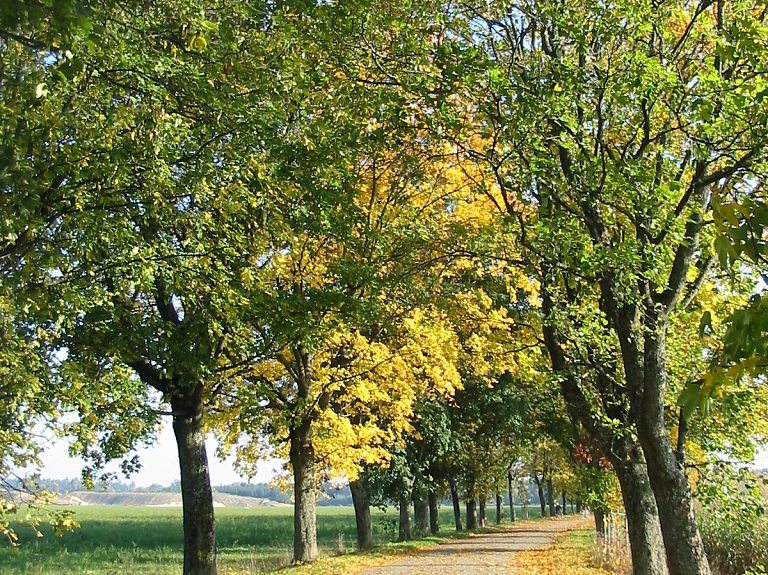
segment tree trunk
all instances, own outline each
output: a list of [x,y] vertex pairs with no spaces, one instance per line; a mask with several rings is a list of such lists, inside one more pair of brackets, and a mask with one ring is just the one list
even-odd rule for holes
[[566,505],[567,507],[567,500],[566,493],[564,490],[562,493],[562,513],[564,516],[567,515],[567,510]]
[[430,530],[432,535],[439,533],[439,524],[438,501],[436,493],[433,489],[428,492],[429,515],[430,523]]
[[671,575],[710,575],[710,570],[694,513],[692,495],[688,478],[684,468],[678,459],[669,436],[665,428],[666,354],[666,319],[650,317],[644,339],[643,360],[643,381],[644,385],[637,412],[639,437],[647,462],[648,478],[656,500],[664,543],[667,550],[667,564]]
[[173,414],[173,428],[178,450],[180,469],[183,513],[184,555],[183,575],[216,575],[216,560],[215,519],[207,455],[205,445],[205,433],[203,421],[204,408],[200,393],[201,387],[185,396],[171,399]]
[[[611,382],[598,372],[595,379],[606,407],[605,413],[614,420],[621,422],[625,429],[623,434],[617,435],[616,430],[600,424],[600,418],[593,415],[592,410],[574,377],[570,374],[561,380],[561,392],[568,406],[569,414],[573,422],[580,422],[587,430],[600,449],[610,460],[618,476],[625,505],[629,535],[635,575],[664,575],[666,571],[663,559],[663,546],[659,540],[659,525],[655,501],[650,496],[648,486],[648,476],[644,469],[643,455],[639,445],[631,439],[628,431],[638,411],[636,393],[631,396],[629,411],[615,403],[611,404],[615,390]],[[622,346],[622,359],[627,386],[635,391],[642,388],[642,366],[636,368],[638,352],[630,323],[624,317],[624,324],[616,323]],[[559,338],[559,334],[552,323],[545,326],[545,338],[553,368],[562,373],[568,373],[567,363]],[[601,509],[594,509],[595,525],[598,538],[603,538],[605,533],[604,515]],[[545,289],[542,297],[543,307],[548,315],[553,309],[553,303]],[[600,454],[592,452],[592,465],[598,469]],[[604,297],[601,306],[611,309]]]
[[550,517],[555,517],[555,496],[551,477],[547,479],[547,494],[549,510]]
[[474,499],[466,500],[466,502],[467,529],[472,530],[477,529],[476,500]]
[[496,524],[500,524],[503,519],[503,497],[500,493],[496,493]]
[[351,493],[355,512],[357,535],[357,547],[361,550],[373,548],[372,525],[370,505],[365,484],[363,479],[360,476],[357,480],[349,483]]
[[670,551],[667,555],[667,559],[670,575],[709,575],[710,571],[705,552],[694,514],[692,497],[687,477],[683,470],[675,469],[676,462],[655,460],[657,453],[649,457],[648,471],[651,485],[653,489],[659,512],[659,517],[665,547]]
[[458,532],[462,530],[461,512],[460,504],[460,500],[457,488],[455,482],[452,478],[448,480],[450,489],[453,507],[454,516],[455,524],[455,528]]
[[406,541],[411,539],[410,501],[409,497],[402,495],[399,501],[399,532],[398,541]]
[[546,504],[542,484],[542,480],[539,480],[537,476],[533,476],[536,483],[540,505],[541,512],[541,516],[544,517],[546,516]]
[[604,540],[605,536],[605,520],[603,511],[599,509],[594,509],[593,513],[595,521],[595,529],[598,542]]
[[430,534],[429,517],[429,509],[426,497],[426,493],[420,489],[414,489],[413,492],[414,514],[414,519],[416,536],[419,537]]
[[508,473],[507,477],[508,487],[508,491],[510,510],[510,520],[513,524],[516,520],[515,509],[514,497],[513,480],[512,474]]
[[485,494],[479,498],[479,525],[483,527],[486,525],[487,518],[486,509],[486,505]]
[[626,460],[622,463],[616,462],[614,466],[621,488],[627,522],[634,575],[667,575],[664,548],[656,503],[650,487],[646,470],[641,457],[639,447],[635,446],[632,451],[632,460]]
[[314,561],[318,555],[316,527],[315,461],[311,432],[311,420],[305,420],[298,427],[290,431],[290,460],[293,468],[294,482],[294,563],[302,563]]

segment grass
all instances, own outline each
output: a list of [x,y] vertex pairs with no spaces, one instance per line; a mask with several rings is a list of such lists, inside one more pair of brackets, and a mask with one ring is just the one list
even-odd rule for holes
[[595,566],[593,559],[593,552],[595,544],[595,534],[594,529],[590,525],[559,535],[553,544],[537,549],[516,554],[514,565],[519,571],[529,575],[550,575],[554,573],[561,575],[615,575],[614,572]]
[[[3,575],[179,575],[183,562],[182,513],[180,508],[124,507],[92,507],[76,507],[75,519],[82,525],[79,529],[62,537],[53,536],[50,529],[42,528],[43,538],[37,539],[32,529],[23,525],[13,525],[20,538],[21,547],[15,548],[0,543],[0,564]],[[219,572],[226,575],[252,574],[275,569],[289,564],[292,548],[293,510],[289,508],[262,508],[252,509],[220,508],[216,510]],[[324,559],[313,566],[300,568],[302,575],[353,572],[358,568],[383,562],[389,557],[432,544],[442,538],[454,536],[452,508],[443,506],[440,513],[441,535],[395,545],[398,513],[394,508],[386,512],[374,511],[373,524],[374,541],[381,547],[365,553],[353,553],[356,543],[354,511],[351,507],[317,507],[318,544]],[[538,509],[529,507],[529,517],[538,516]],[[489,508],[489,527],[495,517],[493,508]],[[293,568],[282,572],[287,575],[297,571]]]

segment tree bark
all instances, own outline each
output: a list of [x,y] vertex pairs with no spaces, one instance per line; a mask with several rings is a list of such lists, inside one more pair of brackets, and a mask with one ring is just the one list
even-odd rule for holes
[[476,507],[477,503],[475,499],[470,499],[466,501],[467,530],[472,530],[477,529],[477,511]]
[[410,501],[410,498],[405,495],[401,495],[399,502],[399,532],[398,541],[406,541],[411,539]]
[[[693,499],[688,478],[684,468],[678,459],[665,426],[666,358],[666,317],[646,312],[645,322],[646,326],[642,352],[642,365],[629,361],[625,363],[627,378],[635,392],[632,396],[639,438],[647,463],[648,478],[656,500],[664,543],[667,550],[667,563],[670,575],[710,575],[710,570],[694,513]],[[636,356],[641,356],[635,346]]]
[[355,512],[357,535],[357,547],[361,550],[373,548],[372,523],[370,505],[364,480],[360,477],[355,481],[351,481],[349,484]]
[[184,575],[216,575],[216,558],[215,519],[207,455],[205,445],[205,433],[203,419],[202,385],[182,396],[171,399],[173,414],[173,428],[179,456],[183,510],[184,558],[183,571]]
[[429,516],[430,522],[430,531],[432,535],[439,533],[439,522],[438,501],[436,492],[433,490],[428,491]]
[[541,512],[541,516],[544,517],[546,516],[546,504],[542,485],[542,481],[538,477],[534,475],[534,479],[536,483],[540,505]]
[[496,524],[500,524],[503,519],[503,497],[500,493],[496,493]]
[[485,526],[487,521],[486,504],[485,495],[479,497],[479,526]]
[[547,480],[547,497],[549,509],[549,513],[550,517],[555,517],[555,496],[551,476]]
[[455,524],[455,528],[457,531],[461,531],[463,527],[462,526],[461,515],[460,500],[457,488],[455,482],[452,478],[448,480],[450,489],[453,507],[454,516]]
[[593,513],[595,521],[595,529],[597,537],[599,542],[603,540],[605,536],[605,526],[604,515],[603,511],[599,509],[594,509]]
[[[582,424],[603,453],[609,458],[618,476],[625,505],[635,575],[665,575],[666,571],[661,555],[663,548],[659,541],[658,534],[660,529],[656,501],[649,497],[648,486],[648,475],[645,470],[642,450],[627,432],[617,436],[616,431],[605,426],[593,414],[575,378],[570,374],[557,330],[553,324],[544,324],[546,343],[554,369],[567,375],[561,379],[561,392],[566,402],[571,419]],[[630,399],[630,409],[623,408],[616,402],[610,402],[617,391],[610,381],[597,371],[595,380],[598,390],[606,405],[605,413],[614,420],[622,422],[627,430],[634,423],[632,413],[637,411],[636,400]],[[637,348],[631,333],[631,326],[629,322],[617,329],[622,345],[622,360],[628,388],[642,388],[641,378],[636,371],[627,367],[636,364]],[[604,537],[604,518],[601,509],[594,509],[596,531],[599,537]],[[553,303],[545,289],[543,293],[543,307],[548,315],[553,309]],[[599,466],[600,453],[592,453],[592,465]],[[600,305],[610,311],[612,307],[604,297]]]
[[512,473],[509,471],[507,475],[508,491],[510,510],[510,520],[513,524],[516,520],[515,507],[514,497],[513,480]]
[[414,489],[413,493],[414,513],[414,519],[416,536],[419,537],[430,534],[429,515],[429,509],[425,491],[418,489]]
[[562,493],[562,513],[564,516],[567,515],[567,509],[566,504],[567,506],[567,500],[566,493],[564,490]]
[[641,456],[639,447],[635,447],[630,459],[623,462],[615,462],[614,466],[621,488],[627,522],[634,575],[667,575],[667,570],[663,542],[656,503],[648,480],[648,476]]
[[307,419],[300,423],[298,427],[290,430],[290,460],[293,468],[294,482],[294,563],[314,562],[318,555],[316,527],[315,461],[311,432],[311,420]]

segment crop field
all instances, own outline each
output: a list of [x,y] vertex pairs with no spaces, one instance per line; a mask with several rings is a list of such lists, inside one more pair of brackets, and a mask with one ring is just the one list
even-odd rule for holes
[[[18,549],[0,542],[0,572],[4,575],[178,575],[182,568],[182,512],[180,508],[93,506],[76,508],[75,517],[82,527],[62,537],[53,536],[50,529],[42,528],[43,537],[39,540],[31,528],[22,524],[14,525],[21,541]],[[268,508],[250,509],[218,508],[216,512],[217,524],[218,560],[220,573],[254,573],[272,570],[288,564],[292,548],[293,508]],[[317,521],[318,543],[324,555],[333,555],[354,551],[356,541],[354,511],[351,507],[319,507]],[[397,538],[397,509],[390,509],[386,512],[374,511],[373,524],[374,539],[381,545]],[[452,508],[442,505],[440,512],[441,531],[453,531]],[[538,516],[538,508],[528,507],[530,517]],[[490,519],[494,518],[494,510],[489,508]]]

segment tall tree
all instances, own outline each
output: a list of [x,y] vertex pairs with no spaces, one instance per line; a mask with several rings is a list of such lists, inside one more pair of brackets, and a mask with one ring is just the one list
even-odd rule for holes
[[[417,398],[449,394],[460,382],[454,366],[458,347],[452,327],[438,308],[428,302],[429,287],[436,272],[424,269],[441,254],[433,248],[445,237],[443,198],[453,186],[446,166],[425,154],[425,143],[408,136],[398,136],[398,123],[383,118],[371,136],[360,126],[349,126],[350,136],[343,142],[329,139],[325,146],[303,151],[303,157],[333,158],[335,172],[317,175],[300,166],[293,170],[297,195],[304,206],[315,207],[299,213],[291,225],[296,234],[274,257],[273,303],[258,330],[279,352],[256,359],[243,375],[252,385],[238,390],[238,383],[227,393],[235,399],[219,423],[226,443],[246,446],[237,451],[246,467],[263,453],[242,438],[265,435],[279,452],[288,457],[294,475],[295,503],[294,561],[313,561],[317,555],[314,518],[316,473],[344,474],[353,481],[363,463],[387,462],[387,444],[398,443],[409,430]],[[329,177],[325,196],[314,193],[322,177]],[[398,140],[403,147],[395,152],[386,149]],[[349,85],[341,76],[335,80],[344,86]]]
[[[496,182],[492,196],[506,217],[506,230],[519,236],[528,261],[538,266],[549,332],[547,345],[557,371],[565,374],[584,363],[628,415],[627,424],[636,426],[658,511],[671,574],[709,573],[695,518],[689,482],[666,430],[667,336],[671,319],[691,303],[709,274],[711,258],[705,227],[713,198],[732,188],[747,185],[751,167],[765,160],[765,112],[759,71],[765,64],[763,10],[752,2],[616,2],[595,8],[582,2],[516,2],[511,5],[472,5],[467,10],[468,31],[458,51],[488,53],[482,81],[456,98],[457,107],[469,105],[476,130],[458,146],[487,164]],[[564,304],[589,323],[589,329],[616,342],[620,365],[590,361],[591,341],[571,342],[558,328]],[[743,114],[745,102],[757,102]]]
[[[97,12],[86,4],[40,5],[19,17],[16,27],[31,23],[32,31],[14,29],[3,36],[4,71],[15,65],[16,96],[2,101],[25,112],[3,134],[8,142],[13,131],[30,143],[21,154],[8,148],[14,160],[4,197],[30,207],[35,217],[13,232],[15,245],[24,246],[20,267],[25,283],[38,289],[26,318],[58,338],[57,375],[63,383],[56,393],[68,397],[83,416],[72,428],[78,439],[72,447],[100,466],[106,459],[120,456],[155,429],[159,410],[171,415],[179,449],[184,505],[185,573],[215,573],[215,529],[205,446],[205,419],[224,381],[237,377],[236,367],[266,346],[244,322],[258,312],[262,286],[251,280],[272,270],[264,264],[281,245],[280,210],[271,199],[282,199],[283,186],[273,186],[278,170],[290,161],[291,135],[308,136],[297,128],[297,103],[303,90],[323,79],[304,73],[311,67],[295,47],[297,29],[286,9],[210,1],[203,10],[192,2],[160,2],[152,4],[100,5]],[[56,36],[34,29],[72,8],[68,18],[85,31],[74,44],[71,34]],[[279,54],[283,69],[269,66]]]

